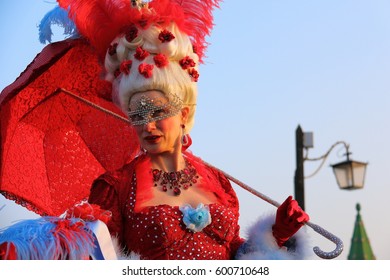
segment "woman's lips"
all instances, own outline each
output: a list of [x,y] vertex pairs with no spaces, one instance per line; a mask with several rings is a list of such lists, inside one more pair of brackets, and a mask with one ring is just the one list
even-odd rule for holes
[[157,143],[161,137],[162,136],[156,135],[150,135],[152,136],[148,136],[144,137],[144,140],[149,143]]

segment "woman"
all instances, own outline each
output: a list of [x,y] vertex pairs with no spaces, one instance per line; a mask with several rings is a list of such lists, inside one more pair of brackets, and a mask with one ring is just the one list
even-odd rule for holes
[[[59,5],[68,10],[80,33],[96,50],[99,55],[103,54],[106,78],[113,86],[113,100],[127,115],[137,134],[141,149],[135,159],[118,170],[106,173],[95,180],[90,191],[89,202],[68,211],[66,218],[47,219],[39,220],[34,229],[41,234],[42,223],[53,236],[53,253],[44,254],[48,244],[46,239],[31,249],[29,238],[21,245],[9,237],[15,233],[0,235],[0,258],[71,259],[86,258],[94,253],[94,239],[89,229],[85,230],[89,219],[107,220],[107,212],[111,212],[111,217],[107,223],[110,233],[118,242],[119,249],[127,256],[133,253],[145,259],[305,259],[305,237],[298,231],[309,218],[290,196],[278,209],[276,215],[261,219],[250,229],[246,240],[240,237],[238,199],[228,179],[219,171],[207,165],[186,150],[192,144],[189,135],[194,123],[197,94],[198,68],[203,56],[205,45],[204,39],[212,27],[211,8],[217,6],[217,0],[189,0],[183,1],[155,0],[147,4],[137,1],[119,0],[114,1],[100,0],[59,0]],[[25,228],[23,224],[17,230],[22,231],[24,239]],[[15,256],[21,252],[27,252],[25,257]],[[22,247],[27,243],[29,250]]]
[[[238,221],[239,215],[238,200],[229,182],[223,174],[206,165],[198,158],[186,151],[191,142],[188,134],[193,126],[196,104],[199,56],[195,51],[189,36],[180,30],[175,22],[163,23],[155,20],[146,28],[140,24],[133,24],[110,44],[105,58],[106,78],[113,83],[115,101],[128,114],[131,125],[135,128],[142,151],[136,159],[116,172],[109,172],[98,178],[92,186],[89,202],[112,212],[112,218],[108,224],[111,234],[117,237],[121,247],[125,248],[126,253],[133,252],[139,255],[141,259],[223,259],[244,258],[278,258],[286,241],[307,221],[308,217],[290,197],[279,209],[276,221],[268,222],[268,229],[261,234],[259,229],[254,235],[264,236],[246,241],[240,237]],[[296,250],[290,250],[283,258],[299,258]],[[142,15],[148,15],[154,11],[145,6],[139,10]],[[264,240],[258,245],[259,238]]]

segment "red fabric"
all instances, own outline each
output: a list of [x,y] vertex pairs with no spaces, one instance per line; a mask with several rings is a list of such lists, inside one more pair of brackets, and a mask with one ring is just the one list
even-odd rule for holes
[[[217,197],[224,198],[218,202],[209,205],[212,223],[200,232],[195,233],[187,229],[182,220],[183,216],[178,206],[161,205],[141,208],[136,206],[140,204],[139,198],[139,192],[150,192],[151,187],[145,186],[138,180],[137,165],[144,160],[142,156],[120,170],[103,175],[93,183],[89,203],[99,204],[102,208],[112,211],[112,218],[108,224],[111,234],[119,237],[120,244],[130,251],[140,254],[141,259],[232,259],[243,240],[239,237],[238,212],[238,200],[228,180],[223,180],[222,175],[205,166],[201,176],[202,188],[206,189],[213,184],[212,188]],[[199,166],[199,163],[195,163],[196,157],[188,155],[187,159],[195,166]],[[145,187],[146,191],[141,189]]]
[[273,226],[273,234],[279,246],[282,247],[284,243],[300,229],[309,219],[308,214],[303,211],[298,204],[297,201],[292,199],[292,196],[289,196],[278,208],[277,210],[275,223]]
[[[6,197],[41,215],[58,216],[75,204],[88,197],[90,187],[94,179],[108,170],[115,170],[132,159],[139,150],[138,140],[134,131],[125,120],[119,119],[125,115],[110,101],[111,89],[109,84],[99,78],[102,69],[93,50],[82,40],[67,40],[46,47],[28,67],[16,81],[2,92],[0,108],[1,144],[0,192]],[[67,92],[81,97],[106,110],[104,111],[77,99]]]
[[14,247],[13,243],[3,243],[1,244],[0,245],[0,260],[15,260],[17,259],[17,255],[15,245]]

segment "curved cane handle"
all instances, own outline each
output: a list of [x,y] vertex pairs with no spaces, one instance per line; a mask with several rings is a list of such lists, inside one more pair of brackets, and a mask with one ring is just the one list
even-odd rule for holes
[[343,241],[336,236],[319,226],[310,222],[307,222],[306,225],[310,227],[315,231],[329,240],[335,244],[336,244],[336,248],[333,251],[329,252],[325,252],[323,251],[317,246],[313,248],[314,253],[321,258],[326,259],[332,259],[338,257],[342,252],[344,248]]

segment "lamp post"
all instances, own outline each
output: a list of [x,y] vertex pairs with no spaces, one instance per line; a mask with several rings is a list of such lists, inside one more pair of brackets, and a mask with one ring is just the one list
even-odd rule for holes
[[304,144],[303,140],[304,134],[300,126],[298,126],[296,130],[296,168],[294,180],[295,192],[295,198],[302,209],[305,210],[304,199],[304,153],[303,155],[304,148]]
[[305,178],[304,171],[304,161],[317,161],[322,160],[320,167],[309,177],[313,176],[320,170],[331,151],[338,145],[343,144],[346,150],[346,161],[331,165],[336,178],[337,183],[340,189],[349,190],[361,189],[364,185],[365,176],[367,163],[350,160],[350,156],[349,145],[343,141],[339,141],[333,144],[325,154],[317,158],[308,158],[307,155],[304,155],[304,151],[313,147],[313,136],[311,132],[305,133],[299,125],[296,130],[296,167],[294,179],[294,184],[295,198],[302,209],[305,210],[304,195],[304,182]]

